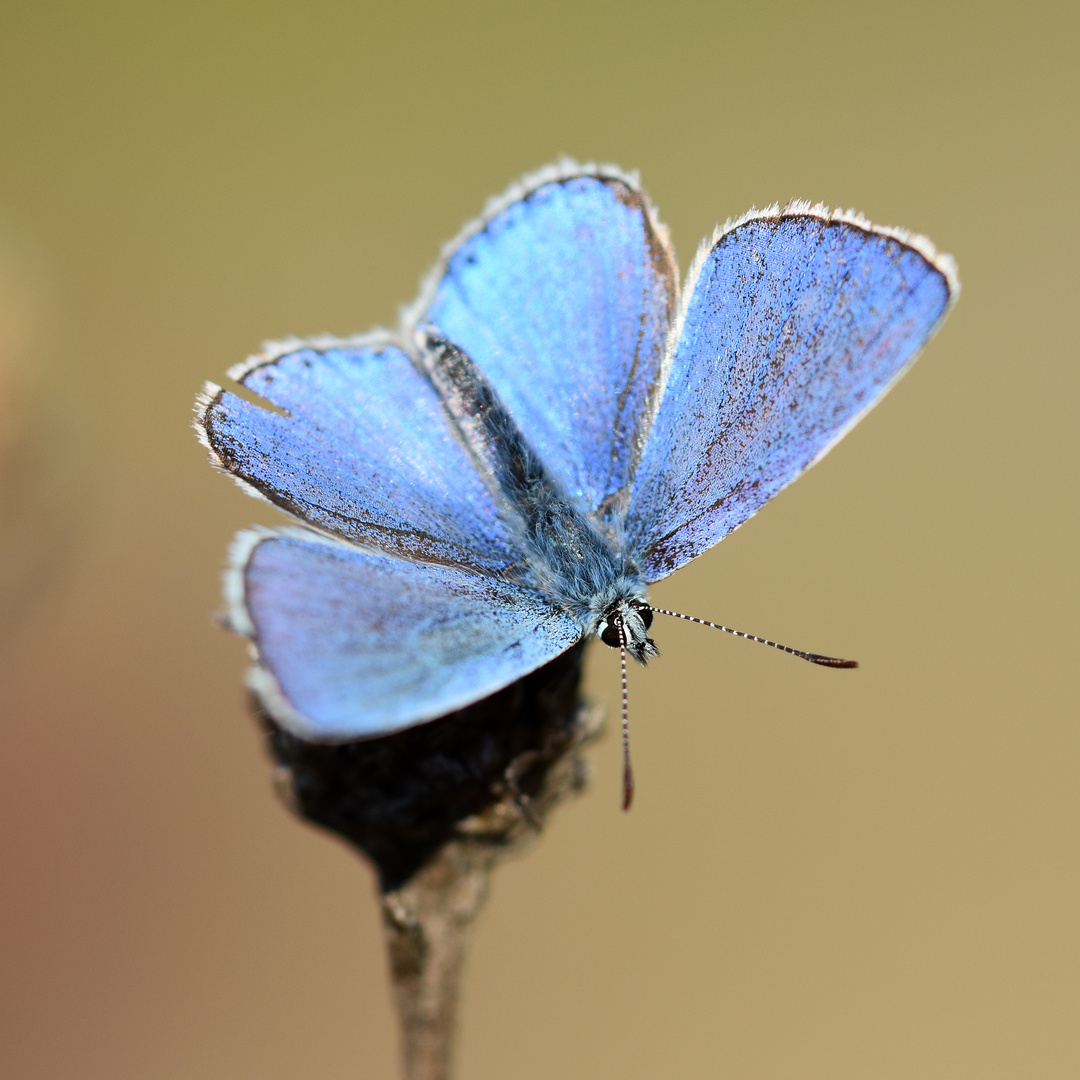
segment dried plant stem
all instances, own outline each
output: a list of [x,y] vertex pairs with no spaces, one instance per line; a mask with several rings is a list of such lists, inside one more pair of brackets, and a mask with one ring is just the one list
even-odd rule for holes
[[402,889],[382,896],[382,909],[394,995],[402,1029],[403,1073],[405,1080],[449,1080],[460,982],[469,930],[487,892],[489,868],[472,858],[467,845],[450,844]]
[[[585,786],[585,766],[577,751],[599,732],[603,720],[599,710],[581,706],[568,738],[562,738],[562,747],[524,753],[508,767],[501,800],[461,823],[458,837],[445,844],[405,885],[382,896],[382,910],[394,994],[402,1031],[404,1080],[450,1080],[460,981],[470,927],[486,898],[491,871],[502,858],[523,852],[538,836],[552,807],[578,793]],[[543,778],[535,794],[525,797],[518,786],[519,775],[543,767]]]
[[334,745],[312,743],[284,730],[254,703],[274,760],[276,787],[285,804],[297,815],[339,835],[372,861],[378,870],[393,992],[400,1019],[405,1080],[447,1080],[451,1076],[458,995],[469,930],[485,899],[491,871],[500,859],[523,852],[538,836],[552,808],[583,790],[587,769],[580,750],[602,730],[602,713],[584,704],[579,695],[582,650],[580,645],[506,689],[452,715],[381,738]]

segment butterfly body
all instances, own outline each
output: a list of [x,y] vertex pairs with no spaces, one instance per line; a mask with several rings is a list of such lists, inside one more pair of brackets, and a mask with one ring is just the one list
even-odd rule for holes
[[517,580],[553,601],[581,626],[582,635],[601,636],[616,617],[627,627],[626,643],[632,655],[643,663],[657,652],[645,634],[639,610],[646,605],[646,584],[625,545],[625,532],[600,519],[593,519],[562,493],[514,424],[513,419],[486,380],[461,350],[435,332],[424,330],[424,353],[433,382],[452,405],[454,419],[471,434],[470,445],[477,447],[478,464],[486,477],[510,530],[516,534],[528,558],[518,570]]
[[921,238],[803,203],[752,213],[722,229],[700,249],[681,298],[671,244],[635,179],[613,169],[562,163],[512,189],[450,245],[396,334],[284,343],[230,371],[233,378],[277,407],[267,411],[209,383],[200,399],[196,426],[217,467],[298,519],[295,527],[239,534],[225,580],[230,622],[256,649],[250,684],[275,720],[305,737],[332,741],[380,735],[439,716],[487,696],[592,635],[646,663],[655,654],[646,588],[718,542],[816,461],[886,392],[944,318],[959,289],[951,262]]

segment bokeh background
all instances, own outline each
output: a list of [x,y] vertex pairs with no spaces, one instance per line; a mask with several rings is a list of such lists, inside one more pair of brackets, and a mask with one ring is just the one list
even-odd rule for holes
[[[631,683],[638,803],[619,813],[617,738],[595,747],[593,790],[557,815],[538,848],[498,873],[467,970],[460,1049],[461,1077],[1048,1078],[1080,1076],[1080,712],[1077,708],[1077,530],[1079,10],[1074,4],[502,3],[10,2],[0,12],[0,855],[0,1076],[17,1078],[394,1078],[398,1060],[371,872],[338,843],[295,822],[272,797],[266,760],[241,695],[244,646],[212,625],[225,546],[236,527],[279,519],[211,470],[188,427],[195,390],[270,338],[392,325],[443,242],[514,178],[564,153],[638,169],[671,229],[683,268],[716,220],[789,196],[816,198],[923,232],[958,259],[965,294],[915,370],[828,459],[717,549],[654,590],[660,602],[805,648],[859,657],[859,673],[831,673],[685,624],[659,626],[664,657]],[[603,650],[589,661],[590,693],[617,705],[617,658]]]

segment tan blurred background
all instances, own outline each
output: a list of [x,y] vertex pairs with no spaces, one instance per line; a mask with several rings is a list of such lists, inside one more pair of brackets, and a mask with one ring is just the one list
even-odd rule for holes
[[[243,646],[211,625],[225,545],[236,527],[278,518],[211,471],[187,424],[195,390],[269,338],[391,325],[443,242],[511,180],[563,153],[639,168],[685,264],[715,220],[792,195],[820,199],[923,232],[958,258],[965,295],[914,371],[830,457],[745,528],[654,592],[660,602],[805,648],[859,657],[859,673],[826,672],[687,625],[660,626],[663,660],[631,679],[638,800],[629,816],[618,812],[618,740],[596,747],[594,790],[557,816],[539,848],[499,872],[468,968],[459,1066],[462,1078],[1061,1078],[1080,1076],[1080,712],[1077,708],[1077,584],[1078,10],[1075,5],[607,4],[148,4],[8,3],[0,16],[0,551],[0,768],[0,1075],[6,1078],[394,1078],[397,1054],[370,871],[337,843],[292,821],[271,796],[266,759],[242,703]],[[607,651],[590,662],[591,693],[615,705],[618,667]]]

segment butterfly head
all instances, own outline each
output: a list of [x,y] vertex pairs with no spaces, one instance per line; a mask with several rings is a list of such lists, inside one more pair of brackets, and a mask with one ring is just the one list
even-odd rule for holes
[[597,624],[595,633],[605,644],[613,648],[624,647],[635,659],[644,664],[659,654],[656,645],[646,634],[653,620],[653,612],[643,600],[637,598],[619,599],[603,612]]

